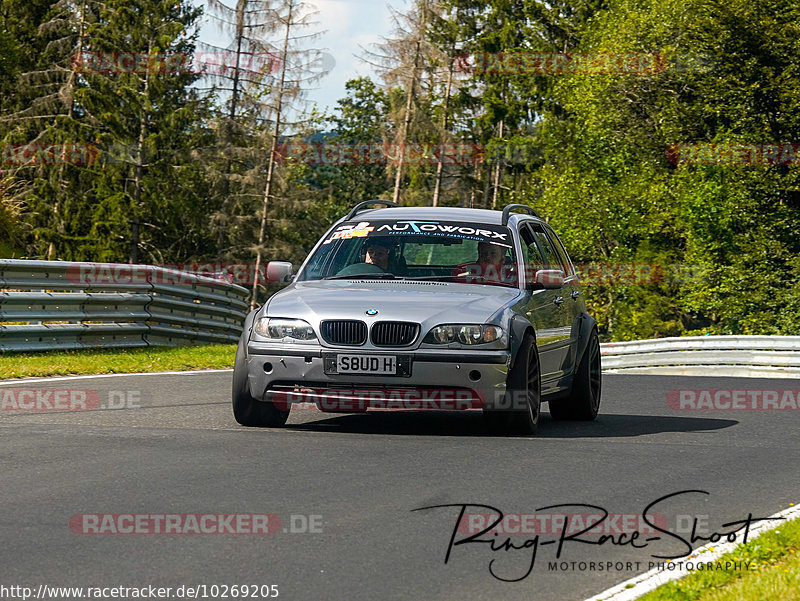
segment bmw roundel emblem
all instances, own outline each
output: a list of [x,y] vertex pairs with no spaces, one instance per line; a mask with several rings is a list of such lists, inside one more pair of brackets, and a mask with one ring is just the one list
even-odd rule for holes
[[370,309],[366,311],[366,314],[370,316],[374,316],[378,314],[379,313],[377,309]]

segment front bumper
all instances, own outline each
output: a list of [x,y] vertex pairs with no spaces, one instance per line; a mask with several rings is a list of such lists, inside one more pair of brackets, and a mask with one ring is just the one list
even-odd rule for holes
[[[367,406],[393,408],[478,408],[504,396],[510,360],[509,350],[492,350],[474,351],[450,349],[428,349],[381,351],[313,347],[306,349],[298,345],[293,348],[250,342],[248,346],[248,378],[251,397],[267,401],[275,401],[278,395],[281,402],[303,403],[313,399],[307,392],[327,390],[334,396],[369,399],[373,402],[350,404],[351,410],[364,410]],[[343,353],[371,354],[378,357],[388,355],[409,357],[410,375],[403,376],[335,374],[325,373],[324,357],[336,352]],[[381,390],[391,399],[405,399],[438,398],[457,402],[434,403],[414,402],[389,405],[381,401]],[[427,395],[398,395],[398,391],[410,391],[425,390]],[[291,389],[299,391],[306,390],[306,394],[284,394]],[[467,390],[473,394],[470,403],[465,402]]]

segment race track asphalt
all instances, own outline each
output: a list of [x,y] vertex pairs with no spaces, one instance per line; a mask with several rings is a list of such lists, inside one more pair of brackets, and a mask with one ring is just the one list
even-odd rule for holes
[[[536,437],[506,437],[486,434],[479,413],[383,412],[337,416],[309,410],[293,413],[285,429],[253,429],[237,426],[230,411],[230,371],[184,375],[147,375],[1,383],[0,390],[41,389],[94,391],[101,404],[126,398],[127,408],[71,412],[0,410],[0,585],[120,586],[277,585],[282,600],[582,600],[651,567],[655,555],[681,555],[687,547],[675,537],[649,529],[637,517],[653,501],[679,491],[694,490],[655,505],[656,521],[688,539],[692,518],[698,517],[698,533],[729,532],[724,523],[771,515],[800,500],[800,411],[725,410],[687,411],[668,406],[668,392],[682,389],[793,390],[797,399],[800,381],[716,378],[606,375],[600,417],[593,423],[555,423],[545,411]],[[276,513],[281,522],[276,534],[82,534],[80,514],[217,514]],[[461,504],[486,505],[510,514],[511,542],[522,549],[503,547],[501,541],[455,545],[444,563]],[[606,532],[617,535],[600,546],[598,536],[586,533],[584,542],[566,539],[554,571],[560,530],[545,514],[568,513],[573,527],[582,514],[600,510],[575,507],[541,510],[548,505],[589,504],[630,518],[608,519]],[[635,529],[643,532],[633,548],[629,541]],[[535,549],[537,558],[529,575],[513,583],[527,572]],[[455,534],[454,543],[467,537],[465,529]],[[413,512],[434,505],[454,506]]]

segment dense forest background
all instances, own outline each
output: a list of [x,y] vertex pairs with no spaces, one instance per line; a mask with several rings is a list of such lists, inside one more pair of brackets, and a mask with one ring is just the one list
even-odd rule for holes
[[[413,205],[498,207],[514,202],[530,204],[550,221],[587,277],[588,299],[606,341],[692,334],[800,334],[800,158],[800,1],[788,0],[416,0],[396,15],[396,34],[363,54],[378,76],[352,80],[331,115],[309,105],[302,96],[329,69],[323,53],[313,50],[314,8],[294,0],[212,0],[205,7],[227,37],[225,49],[199,43],[196,27],[204,9],[180,0],[0,0],[0,257],[154,263],[300,261],[331,222],[359,201],[378,198]],[[209,69],[187,65],[198,53],[222,58]],[[652,275],[636,279],[623,274],[626,269]],[[372,160],[355,160],[359,152],[369,152]]]

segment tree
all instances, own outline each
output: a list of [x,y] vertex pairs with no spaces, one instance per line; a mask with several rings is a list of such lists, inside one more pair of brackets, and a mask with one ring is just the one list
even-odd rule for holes
[[12,176],[4,173],[0,173],[0,256],[7,257],[12,257],[17,254],[22,246],[24,222],[22,215],[24,205],[20,198],[19,189],[19,182],[16,182]]
[[[432,206],[438,206],[442,199],[445,174],[445,154],[444,149],[454,138],[451,132],[451,113],[459,104],[453,102],[453,91],[464,86],[462,74],[457,72],[457,63],[464,56],[466,44],[476,34],[470,22],[471,9],[463,3],[436,2],[431,9],[431,23],[426,32],[427,38],[436,51],[432,59],[443,72],[442,81],[441,104],[438,108],[440,122],[438,136],[440,151],[437,156],[436,172],[432,202]],[[431,90],[431,95],[436,96],[435,90]]]
[[[347,96],[337,102],[336,114],[333,119],[335,126],[333,143],[378,145],[383,143],[386,133],[389,105],[389,96],[369,78],[358,78],[346,82]],[[331,192],[344,208],[360,201],[375,199],[386,193],[390,188],[386,175],[385,165],[380,164],[354,165],[341,166],[335,170],[336,176],[331,185]]]
[[[104,58],[122,56],[126,53],[140,58],[135,67],[126,68],[121,60],[110,69],[88,67],[84,71],[87,87],[81,98],[81,104],[88,117],[102,125],[97,144],[129,150],[126,156],[96,166],[92,185],[98,196],[92,234],[101,245],[109,245],[98,253],[119,259],[127,240],[127,259],[133,263],[140,261],[144,253],[151,260],[159,261],[197,251],[199,240],[181,233],[188,217],[197,216],[205,198],[195,187],[203,185],[201,168],[193,164],[173,164],[177,152],[199,145],[208,138],[199,123],[208,113],[207,99],[191,86],[201,77],[189,64],[195,49],[196,32],[190,33],[201,13],[200,9],[170,0],[109,0],[100,12],[98,20],[87,28],[89,43],[87,49],[101,66]],[[127,233],[122,230],[126,221],[129,228]]]
[[[792,31],[798,15],[796,2],[772,0],[756,5],[740,0],[723,3],[710,0],[645,2],[635,6],[620,0],[601,13],[582,37],[580,50],[609,53],[665,53],[667,68],[638,74],[564,76],[553,90],[561,110],[547,113],[541,127],[547,164],[540,171],[530,196],[556,225],[580,261],[600,260],[610,263],[639,262],[657,266],[682,265],[690,277],[647,287],[615,285],[590,290],[606,336],[618,339],[697,333],[796,333],[798,237],[790,232],[798,220],[798,173],[788,166],[702,165],[674,165],[669,150],[676,144],[777,144],[800,135],[796,96],[786,92],[797,85],[795,69],[800,47]],[[680,57],[712,57],[711,63]]]
[[310,10],[310,6],[298,0],[281,0],[275,7],[274,17],[279,26],[282,38],[276,53],[280,68],[276,83],[270,95],[270,115],[272,122],[270,146],[267,161],[267,169],[256,249],[255,277],[252,292],[251,306],[256,307],[259,283],[259,277],[266,241],[268,216],[271,205],[275,200],[276,175],[278,164],[277,146],[287,127],[292,125],[287,115],[294,103],[302,97],[303,88],[324,75],[324,71],[320,69],[322,58],[320,53],[301,48],[300,43],[316,37],[317,33],[304,33],[313,23],[314,11]]
[[249,166],[257,160],[259,116],[268,109],[260,99],[274,83],[274,70],[279,64],[270,39],[278,26],[271,2],[262,0],[238,0],[230,6],[222,0],[213,0],[210,4],[212,18],[221,30],[231,36],[231,43],[225,48],[204,45],[218,56],[204,75],[216,84],[213,90],[216,95],[222,92],[224,100],[216,111],[215,123],[217,143],[212,157],[208,157],[209,172],[214,183],[214,203],[219,207],[210,220],[217,237],[217,259],[222,260],[230,248],[243,233],[238,216],[248,212],[247,200],[255,192],[243,185]]
[[[90,137],[89,124],[80,122],[80,114],[76,115],[75,93],[81,84],[73,66],[74,59],[81,54],[86,27],[98,5],[94,0],[60,0],[49,3],[35,3],[30,7],[18,7],[19,12],[31,12],[32,21],[26,21],[24,30],[18,30],[25,52],[17,51],[16,57],[26,57],[19,62],[20,69],[15,79],[16,93],[13,97],[16,101],[0,119],[0,125],[5,126],[5,141],[17,150],[17,160],[12,161],[19,178],[20,190],[36,192],[27,196],[28,213],[35,241],[34,247],[47,258],[62,254],[69,235],[65,206],[69,204],[79,210],[74,199],[79,195],[74,185],[77,175],[70,159],[75,149],[85,148]],[[21,158],[30,154],[31,160]]]
[[408,151],[413,143],[419,144],[423,142],[420,135],[411,135],[417,121],[426,114],[420,105],[424,75],[429,66],[427,59],[430,55],[431,49],[426,38],[426,30],[430,17],[429,0],[415,0],[407,12],[393,11],[394,37],[386,38],[377,46],[376,51],[367,51],[364,60],[378,69],[386,85],[391,91],[389,95],[390,117],[394,124],[392,131],[392,151],[388,159],[395,167],[392,197],[394,203],[401,203],[402,190],[406,173]]

